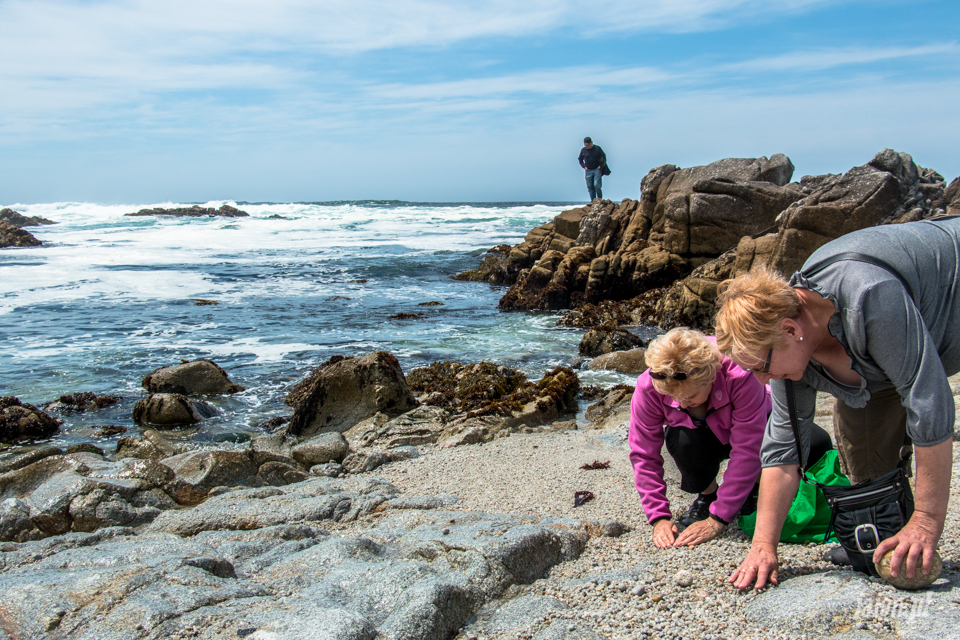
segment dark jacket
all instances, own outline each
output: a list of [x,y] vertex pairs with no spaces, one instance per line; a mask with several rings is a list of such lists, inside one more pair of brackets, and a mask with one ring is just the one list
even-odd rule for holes
[[602,148],[594,144],[591,149],[582,148],[578,160],[581,167],[591,170],[600,168],[606,164],[606,158]]

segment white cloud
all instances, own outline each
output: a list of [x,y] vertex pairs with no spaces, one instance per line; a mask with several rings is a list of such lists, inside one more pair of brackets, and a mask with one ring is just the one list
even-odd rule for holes
[[960,53],[960,47],[956,42],[931,44],[917,47],[881,47],[873,48],[865,47],[831,48],[791,52],[777,56],[748,60],[740,62],[719,65],[716,71],[735,71],[752,73],[778,71],[818,71],[841,66],[870,64],[870,63],[927,56],[950,56]]

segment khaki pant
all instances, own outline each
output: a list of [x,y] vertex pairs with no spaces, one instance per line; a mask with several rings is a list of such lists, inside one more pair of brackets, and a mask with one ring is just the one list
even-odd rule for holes
[[902,458],[912,456],[912,442],[906,433],[906,411],[902,405],[900,395],[893,387],[873,394],[866,407],[861,409],[853,408],[836,399],[833,417],[834,433],[843,470],[852,482],[856,483],[875,478],[895,469]]

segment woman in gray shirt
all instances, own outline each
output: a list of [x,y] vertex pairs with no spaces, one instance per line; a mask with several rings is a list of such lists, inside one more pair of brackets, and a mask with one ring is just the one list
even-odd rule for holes
[[[757,526],[750,553],[729,580],[738,588],[777,582],[777,540],[799,482],[797,455],[782,380],[794,379],[802,444],[806,452],[818,389],[836,396],[835,433],[844,467],[855,483],[893,471],[913,441],[917,465],[915,513],[901,531],[878,546],[876,558],[894,548],[890,572],[896,576],[905,557],[907,577],[913,578],[918,567],[929,573],[946,516],[952,463],[954,403],[947,377],[960,371],[960,217],[874,227],[847,234],[819,248],[789,281],[763,268],[722,284],[718,301],[717,344],[722,352],[772,386],[773,406],[761,452],[762,471]],[[852,255],[866,255],[885,263],[891,270]]]

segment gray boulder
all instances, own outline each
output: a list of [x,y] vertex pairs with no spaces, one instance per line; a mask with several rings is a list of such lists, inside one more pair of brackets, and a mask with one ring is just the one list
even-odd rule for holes
[[187,424],[195,424],[206,418],[211,417],[217,413],[210,405],[201,401],[192,400],[181,394],[157,393],[137,402],[133,410],[133,420],[139,423],[169,426]]
[[140,437],[124,436],[118,440],[115,456],[116,459],[127,457],[148,460],[159,460],[177,455],[180,451],[156,431],[152,429],[145,429]]
[[161,478],[148,469],[132,467],[122,463],[109,462],[94,454],[81,453],[65,456],[51,456],[0,476],[0,540],[24,541],[74,531],[89,531],[112,526],[138,526],[151,521],[163,507],[174,505],[167,496],[154,494]]
[[224,370],[209,359],[199,359],[173,366],[160,368],[145,377],[141,385],[151,393],[170,393],[187,395],[210,394],[232,394],[245,390],[242,386],[232,383]]
[[296,444],[296,439],[282,432],[256,436],[251,439],[249,454],[257,466],[273,461],[296,466],[297,462],[293,456],[293,448]]
[[249,214],[230,205],[225,204],[218,208],[208,207],[201,207],[195,204],[191,207],[142,209],[137,212],[124,214],[127,216],[160,216],[183,217],[202,217],[206,216],[215,217],[248,217]]
[[294,408],[288,432],[303,439],[325,432],[344,432],[363,420],[381,412],[390,416],[397,416],[415,407],[416,403],[397,360],[391,354],[380,351],[360,357],[332,360],[299,383],[287,398]]
[[313,466],[330,462],[342,462],[349,451],[349,445],[343,435],[338,432],[329,432],[319,434],[308,440],[300,443],[292,448],[291,455],[296,461],[308,468]]
[[0,442],[9,443],[38,439],[47,438],[57,433],[61,424],[60,420],[48,415],[33,405],[21,402],[18,398],[11,396],[0,398]]

